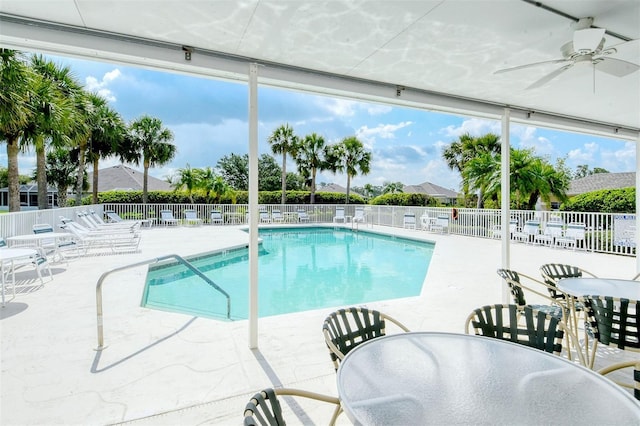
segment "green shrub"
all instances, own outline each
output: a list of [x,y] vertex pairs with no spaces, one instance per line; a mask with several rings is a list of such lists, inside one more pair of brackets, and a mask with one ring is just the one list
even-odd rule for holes
[[560,206],[560,210],[565,211],[594,212],[613,213],[634,213],[636,209],[635,198],[635,188],[625,188],[623,189],[610,189],[595,191],[574,196]]
[[[98,194],[98,204],[142,204],[142,191],[106,191]],[[194,204],[248,204],[248,191],[236,191],[232,194],[227,194],[217,200],[200,192],[194,192],[192,196]],[[189,204],[191,201],[186,191],[148,191],[148,204]],[[317,192],[315,199],[316,204],[341,204],[345,202],[346,195],[341,193],[325,192]],[[287,191],[287,204],[310,204],[310,191]],[[260,204],[279,204],[281,200],[281,191],[260,191],[258,195]],[[350,204],[365,204],[365,200],[360,195],[352,193],[350,197]],[[89,194],[81,200],[84,205],[92,204],[92,198]],[[73,205],[73,198],[68,205]]]
[[370,204],[377,205],[391,205],[414,206],[433,206],[437,205],[437,201],[425,194],[411,193],[394,193],[392,194],[384,194],[374,198],[370,202]]

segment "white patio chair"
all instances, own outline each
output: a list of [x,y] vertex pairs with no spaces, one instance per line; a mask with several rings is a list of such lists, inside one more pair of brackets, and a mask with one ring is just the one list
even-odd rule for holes
[[437,232],[444,233],[449,231],[449,217],[446,215],[438,215],[435,221],[436,222],[431,223],[429,227],[429,231],[433,232]]
[[310,218],[306,211],[303,209],[298,209],[297,211],[298,217],[298,221],[301,222],[309,222],[310,220]]
[[572,246],[574,250],[578,247],[578,242],[582,242],[581,246],[585,249],[586,227],[584,223],[580,223],[572,222],[567,225],[567,227],[562,236],[556,237],[555,242],[555,246],[568,248]]
[[224,223],[224,219],[221,211],[219,210],[212,210],[210,214],[210,223],[213,224],[222,224]]
[[184,224],[188,226],[199,226],[203,223],[202,219],[197,216],[197,213],[195,209],[188,209],[184,210]]
[[281,210],[277,209],[273,209],[271,214],[271,218],[273,222],[280,223],[284,221],[284,217],[282,214]]
[[333,222],[336,223],[340,222],[344,223],[346,222],[345,215],[345,211],[344,207],[336,207],[336,212],[334,218],[333,217]]
[[271,217],[268,212],[269,211],[264,210],[260,210],[259,213],[259,222],[262,223],[271,223],[272,221]]
[[553,246],[556,239],[563,236],[563,223],[554,221],[552,222],[547,222],[545,226],[542,234],[539,234],[534,237],[534,244],[538,243],[542,245]]
[[416,229],[416,218],[414,213],[408,212],[404,214],[403,221],[403,227],[406,229]]
[[175,226],[179,225],[179,220],[177,219],[173,216],[173,212],[170,210],[161,210],[160,224],[165,224],[163,225],[168,226],[172,225]]
[[353,223],[364,223],[365,221],[365,216],[364,207],[355,207],[355,212],[353,217],[352,220]]
[[534,242],[535,238],[540,232],[540,222],[535,220],[527,220],[522,230],[517,231],[512,234],[512,238],[515,240],[527,243]]

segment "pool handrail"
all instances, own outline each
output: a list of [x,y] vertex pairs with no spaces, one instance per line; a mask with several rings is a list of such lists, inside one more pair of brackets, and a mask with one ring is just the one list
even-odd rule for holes
[[227,298],[227,311],[226,315],[227,319],[231,320],[230,309],[230,296],[221,288],[188,261],[176,254],[170,254],[142,261],[112,269],[102,274],[99,279],[96,286],[96,299],[97,321],[98,346],[95,350],[99,351],[105,348],[104,344],[103,321],[102,292],[102,286],[104,281],[107,276],[115,272],[159,262],[165,260],[174,259],[185,266],[201,278],[208,284]]

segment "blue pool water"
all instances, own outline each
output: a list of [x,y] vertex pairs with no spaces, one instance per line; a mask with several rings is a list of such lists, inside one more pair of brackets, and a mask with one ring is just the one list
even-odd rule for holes
[[[369,302],[420,295],[435,244],[360,231],[338,228],[280,228],[276,229],[260,229],[259,235],[262,242],[259,253],[259,317],[330,307],[362,304]],[[147,307],[213,318],[222,318],[226,313],[226,298],[185,267],[174,264],[150,266],[142,304]],[[248,250],[244,248],[188,259],[191,263],[231,296],[231,319],[246,319],[248,315]]]

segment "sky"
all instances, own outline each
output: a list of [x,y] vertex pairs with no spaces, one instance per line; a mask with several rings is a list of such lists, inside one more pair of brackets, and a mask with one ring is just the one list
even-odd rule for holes
[[[258,95],[258,131],[259,153],[272,154],[280,165],[282,155],[273,155],[267,141],[276,128],[288,122],[297,135],[302,137],[314,132],[324,137],[327,143],[335,143],[346,137],[356,136],[373,155],[369,175],[352,178],[351,186],[383,185],[387,182],[401,182],[407,186],[427,182],[454,190],[460,190],[460,175],[449,169],[442,158],[442,149],[465,133],[478,136],[491,132],[500,135],[501,123],[497,121],[343,99],[259,86]],[[123,118],[128,123],[146,114],[158,118],[173,132],[177,153],[172,162],[166,166],[150,169],[149,174],[162,180],[188,165],[193,168],[214,167],[219,159],[232,153],[248,154],[248,90],[245,84],[150,70],[110,63],[50,56],[56,63],[69,66],[75,76],[88,90],[100,93]],[[566,158],[566,165],[575,172],[577,165],[587,164],[590,168],[601,167],[611,172],[635,172],[635,143],[626,141],[520,125],[511,123],[511,145],[516,148],[533,148],[536,155],[546,157],[553,165],[558,158]],[[35,167],[35,154],[27,152],[19,158],[20,173],[31,175]],[[346,187],[346,175],[321,172],[317,177],[317,182],[334,183]],[[120,164],[115,158],[100,161],[100,168]],[[0,150],[0,164],[7,164],[6,150]],[[295,163],[288,158],[287,171],[294,170]]]

